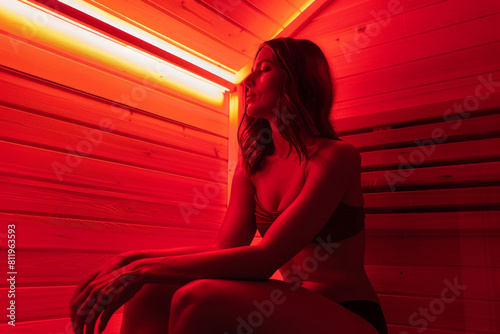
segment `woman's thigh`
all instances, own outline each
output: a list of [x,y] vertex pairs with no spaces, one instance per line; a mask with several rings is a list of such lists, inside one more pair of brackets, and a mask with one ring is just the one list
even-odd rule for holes
[[293,284],[277,280],[251,281],[203,279],[192,282],[178,290],[172,302],[171,318],[173,333],[187,333],[194,332],[202,334],[217,333],[245,334],[290,333],[300,334],[319,333],[356,333],[377,334],[375,328],[363,318],[321,295]]
[[152,334],[159,333],[166,334],[168,329],[169,317],[171,301],[172,297],[176,291],[182,285],[170,284],[145,284],[139,292],[130,300],[125,304],[121,329],[121,334],[130,334],[145,333]]

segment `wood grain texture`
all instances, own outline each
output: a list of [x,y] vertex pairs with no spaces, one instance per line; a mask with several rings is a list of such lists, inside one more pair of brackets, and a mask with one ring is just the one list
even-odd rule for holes
[[[500,49],[498,34],[498,5],[493,1],[486,1],[479,6],[473,2],[459,0],[437,1],[352,1],[340,0],[334,2],[297,35],[319,43],[330,62],[336,83],[336,102],[331,118],[342,139],[356,146],[362,154],[362,176],[366,213],[366,243],[365,262],[368,275],[379,295],[389,326],[389,333],[500,333],[498,274],[498,239],[500,235],[499,159],[498,111],[500,106]],[[439,309],[445,279],[452,281],[456,278],[467,287],[455,302],[446,304],[444,311]],[[419,312],[431,312],[426,320]],[[398,12],[389,13],[390,5]],[[386,176],[398,176],[396,181]]]
[[[183,124],[160,117],[151,113],[143,112],[136,108],[131,108],[122,103],[97,96],[91,95],[28,75],[0,67],[0,85],[2,86],[1,103],[12,108],[57,119],[66,122],[85,126],[152,143],[161,144],[189,152],[224,158],[227,154],[227,148],[226,137],[200,130],[188,124]],[[30,99],[23,98],[30,95]]]

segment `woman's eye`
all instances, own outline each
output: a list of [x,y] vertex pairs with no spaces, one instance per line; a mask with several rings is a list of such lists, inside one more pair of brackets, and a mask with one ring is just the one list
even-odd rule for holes
[[270,68],[263,68],[262,67],[261,72],[266,72],[270,70]]

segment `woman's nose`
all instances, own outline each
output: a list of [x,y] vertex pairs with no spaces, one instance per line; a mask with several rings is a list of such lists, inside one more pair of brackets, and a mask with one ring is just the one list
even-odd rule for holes
[[253,73],[250,73],[243,81],[244,86],[246,86],[248,88],[253,87],[255,83],[253,77]]

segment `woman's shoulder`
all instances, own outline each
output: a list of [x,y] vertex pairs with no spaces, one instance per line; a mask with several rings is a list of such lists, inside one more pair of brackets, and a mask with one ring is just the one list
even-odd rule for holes
[[314,161],[335,160],[340,158],[343,159],[350,158],[354,160],[360,159],[360,154],[358,150],[351,144],[344,141],[331,139],[327,138],[315,138],[310,147],[310,158],[316,160]]

